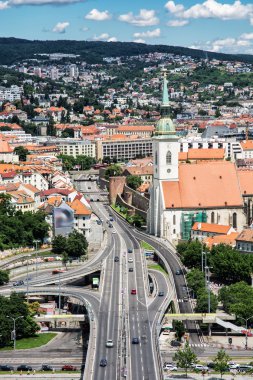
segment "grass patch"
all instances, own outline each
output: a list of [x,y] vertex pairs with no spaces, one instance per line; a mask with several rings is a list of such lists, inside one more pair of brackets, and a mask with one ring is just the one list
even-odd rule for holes
[[149,250],[153,250],[154,252],[154,247],[152,246],[148,243],[144,241],[141,241],[141,248]]
[[165,271],[163,267],[158,264],[148,264],[148,269],[158,270],[159,271],[167,275],[169,274]]
[[[46,344],[51,340],[58,334],[56,333],[44,333],[33,336],[35,337],[24,338],[16,341],[16,349],[29,349],[36,348],[42,346]],[[7,350],[11,350],[14,348],[9,346],[1,349],[3,351]]]
[[122,212],[120,207],[115,205],[111,205],[112,208],[124,218],[125,218],[126,220],[127,214],[128,213]]

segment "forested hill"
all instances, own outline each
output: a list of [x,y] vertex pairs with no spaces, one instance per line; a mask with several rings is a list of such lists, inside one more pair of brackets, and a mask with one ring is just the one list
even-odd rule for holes
[[[112,42],[90,41],[75,41],[67,40],[45,41],[32,41],[23,39],[9,38],[0,38],[0,64],[4,64],[9,65],[24,59],[34,58],[34,54],[43,53],[55,53],[78,54],[80,55],[82,59],[89,63],[100,63],[104,57],[129,56],[141,54],[145,54],[155,52],[174,53],[174,54],[191,56],[195,58],[206,58],[206,52],[202,50],[197,50],[183,47],[162,45],[151,45],[129,42]],[[253,55],[237,55],[208,52],[208,59],[213,58],[223,60],[236,61],[234,60],[253,63]]]

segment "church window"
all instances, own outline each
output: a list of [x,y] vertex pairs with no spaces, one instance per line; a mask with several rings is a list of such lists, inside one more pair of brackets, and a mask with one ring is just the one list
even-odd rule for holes
[[211,223],[214,223],[215,221],[215,214],[213,211],[211,214]]
[[171,163],[172,158],[171,151],[167,151],[166,158],[166,163],[167,165],[171,164]]
[[237,228],[237,214],[235,213],[233,213],[233,221],[232,225],[233,223],[233,228]]
[[176,215],[173,215],[173,223],[175,226],[176,222]]

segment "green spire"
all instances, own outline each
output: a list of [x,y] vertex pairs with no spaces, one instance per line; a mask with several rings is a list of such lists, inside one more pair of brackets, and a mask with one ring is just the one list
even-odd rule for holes
[[168,71],[164,70],[163,88],[163,95],[162,102],[162,106],[164,106],[168,107],[169,105],[168,89],[167,82],[168,84],[167,77],[167,72]]

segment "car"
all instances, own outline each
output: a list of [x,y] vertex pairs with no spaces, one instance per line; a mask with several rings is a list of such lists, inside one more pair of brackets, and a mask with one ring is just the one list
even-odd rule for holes
[[109,228],[113,228],[113,226],[110,222],[109,224]]
[[136,295],[137,293],[136,289],[132,289],[131,292],[132,295]]
[[132,249],[128,249],[128,253],[133,253],[133,250]]
[[181,269],[177,269],[175,273],[177,275],[182,275],[183,274]]
[[97,220],[97,224],[100,225],[102,224],[101,220]]
[[230,362],[228,363],[229,369],[229,370],[238,369],[239,368],[239,364],[238,364],[234,362]]
[[184,296],[183,299],[184,302],[188,302],[189,298],[188,300],[188,296]]
[[119,262],[119,257],[117,256],[115,256],[114,260],[115,262]]
[[238,368],[236,369],[240,372],[247,372],[252,371],[253,367],[253,366],[249,365],[240,364]]
[[28,365],[22,364],[17,367],[17,371],[32,371],[32,367]]
[[90,202],[93,202],[94,201],[93,198],[90,198]]
[[110,217],[109,219],[112,223],[114,221],[113,217]]
[[13,284],[13,286],[20,286],[24,285],[24,281],[22,280],[18,280],[20,281],[15,281]]
[[41,368],[41,371],[53,371],[54,370],[52,366],[45,364],[43,364]]
[[133,263],[133,258],[129,257],[128,259],[128,263]]
[[207,365],[208,368],[210,369],[214,369],[215,367],[215,363],[213,362],[209,362]]
[[92,189],[90,188],[92,187],[88,186],[88,190]]
[[97,198],[97,202],[101,201],[99,200],[101,199]]
[[208,369],[208,367],[200,364],[195,364],[191,367],[196,371],[207,371]]
[[133,272],[134,270],[131,266],[129,269],[129,272]]
[[132,344],[139,344],[139,338],[137,337],[133,337],[132,340]]
[[117,233],[114,229],[112,232],[112,234],[116,234]]
[[181,346],[181,342],[180,342],[176,340],[172,340],[171,342],[171,346],[174,347],[180,347]]
[[172,371],[177,371],[178,369],[176,365],[168,363],[165,363],[163,369],[169,370]]
[[100,366],[102,367],[106,367],[107,365],[107,359],[104,358],[100,360]]
[[158,294],[159,297],[163,297],[164,295],[164,291],[159,291]]
[[111,348],[114,346],[113,341],[112,339],[107,339],[106,346],[106,347]]
[[0,365],[0,371],[14,371],[14,367],[9,365]]
[[69,364],[67,364],[62,367],[62,371],[75,371],[78,369],[74,366]]

